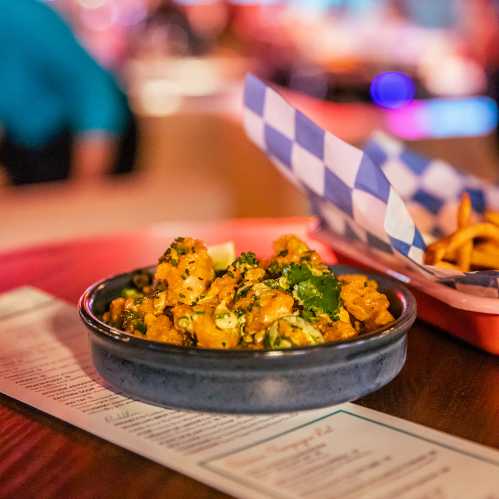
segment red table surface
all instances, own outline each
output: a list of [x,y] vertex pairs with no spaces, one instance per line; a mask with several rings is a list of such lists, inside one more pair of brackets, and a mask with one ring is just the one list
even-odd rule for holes
[[168,223],[152,226],[139,231],[84,238],[46,244],[29,248],[0,253],[0,292],[7,291],[19,286],[28,285],[37,287],[75,304],[85,288],[97,280],[113,274],[128,271],[134,268],[154,264],[169,245],[173,238],[180,236],[190,236],[202,239],[208,244],[215,244],[233,240],[236,245],[236,252],[252,250],[260,256],[268,256],[272,250],[272,241],[283,234],[290,233],[296,234],[320,252],[321,256],[330,263],[336,262],[333,252],[320,243],[310,240],[307,235],[309,225],[313,219],[304,217],[277,220],[273,219],[248,219],[230,220],[214,223]]

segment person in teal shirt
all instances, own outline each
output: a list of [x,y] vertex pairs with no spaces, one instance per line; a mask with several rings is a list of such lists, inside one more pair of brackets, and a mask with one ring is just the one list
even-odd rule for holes
[[70,176],[77,179],[90,179],[107,172],[124,172],[132,169],[136,146],[136,128],[126,97],[111,74],[99,65],[79,43],[67,24],[52,8],[37,0],[0,0],[0,127],[1,131],[0,163],[4,165],[12,183],[17,184],[57,180]]

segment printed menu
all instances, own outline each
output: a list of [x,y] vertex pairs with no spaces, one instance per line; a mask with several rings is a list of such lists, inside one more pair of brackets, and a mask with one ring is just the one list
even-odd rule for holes
[[194,478],[239,498],[380,499],[499,499],[499,452],[461,439],[349,403],[318,410],[284,414],[254,416],[213,414],[166,409],[131,399],[111,389],[93,368],[86,330],[79,320],[75,307],[37,289],[24,287],[0,296],[0,392],[21,401],[113,443]]

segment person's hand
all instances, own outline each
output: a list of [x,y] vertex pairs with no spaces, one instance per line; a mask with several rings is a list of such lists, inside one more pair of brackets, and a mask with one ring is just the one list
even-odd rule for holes
[[73,146],[72,154],[71,177],[75,182],[90,183],[102,178],[102,174],[109,171],[112,167],[117,148],[117,141],[113,135],[95,132],[82,134],[76,137]]

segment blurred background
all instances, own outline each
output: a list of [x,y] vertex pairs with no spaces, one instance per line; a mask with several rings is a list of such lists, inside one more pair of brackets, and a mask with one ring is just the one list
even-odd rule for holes
[[113,231],[123,231],[166,220],[214,220],[224,218],[304,215],[309,212],[305,197],[277,173],[262,153],[246,139],[240,122],[243,75],[249,70],[277,85],[294,104],[341,138],[360,146],[376,128],[409,142],[414,149],[449,162],[496,182],[498,169],[499,27],[499,0],[291,0],[287,1],[157,0],[0,0],[0,108],[0,213],[0,250],[40,241]]

